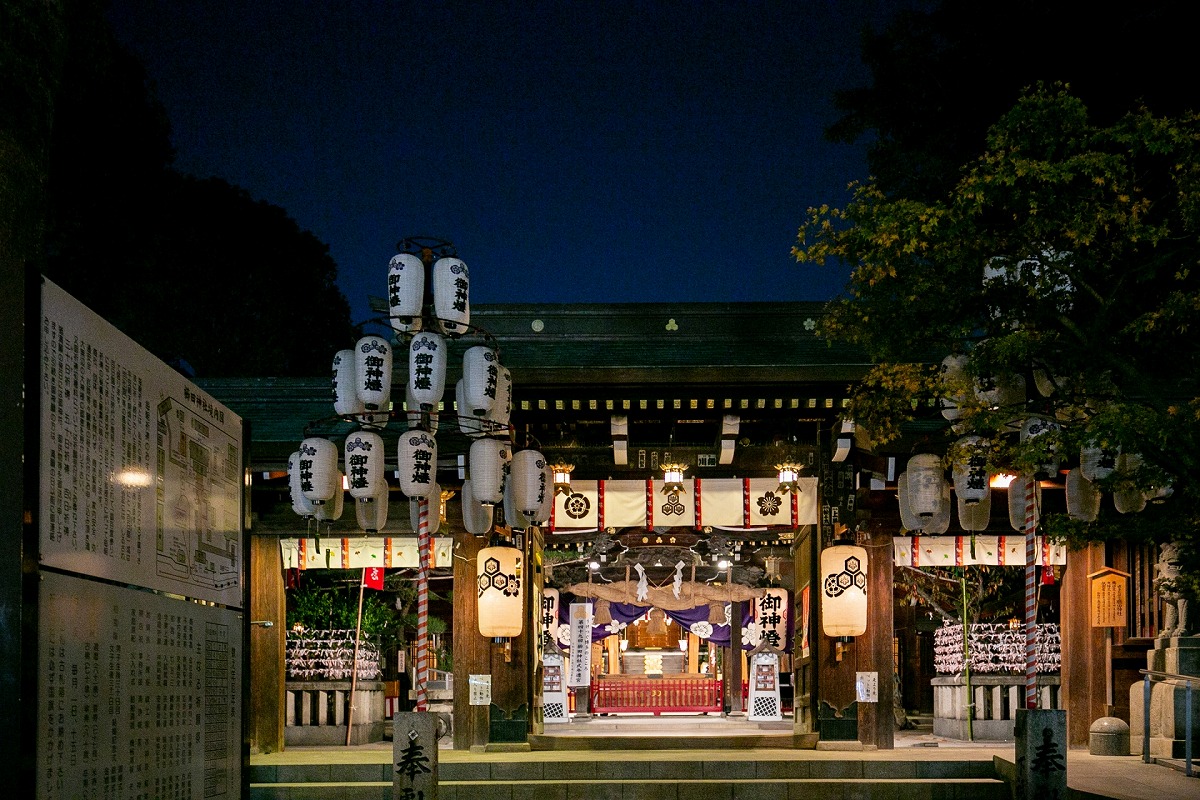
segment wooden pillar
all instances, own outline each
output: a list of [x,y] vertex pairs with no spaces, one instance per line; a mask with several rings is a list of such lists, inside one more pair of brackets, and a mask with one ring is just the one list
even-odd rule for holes
[[248,577],[250,596],[249,621],[270,621],[272,626],[250,625],[250,667],[248,679],[251,683],[248,715],[248,733],[252,753],[272,753],[284,750],[284,716],[286,670],[285,666],[286,604],[282,562],[278,536],[250,535]]
[[742,616],[741,602],[730,600],[730,630],[731,634],[730,649],[730,655],[727,668],[727,696],[729,700],[729,706],[732,714],[739,714],[744,711],[742,695],[742,683],[745,672],[743,668],[744,654],[741,646],[742,628],[741,622]]
[[[1105,648],[1105,629],[1090,627],[1088,575],[1105,567],[1105,552],[1103,544],[1091,544],[1082,549],[1069,552],[1060,590],[1062,651],[1060,676],[1062,701],[1067,713],[1067,747],[1088,747],[1090,742],[1090,726],[1097,719],[1111,715],[1111,710],[1107,704],[1107,683],[1110,669]],[[1128,687],[1114,687],[1113,691],[1128,694]]]
[[859,741],[866,745],[873,745],[880,749],[894,749],[894,666],[893,569],[892,532],[872,523],[869,529],[868,549],[868,616],[866,633],[856,640],[857,671],[874,673],[877,679],[878,703],[858,703]]
[[469,704],[470,693],[469,676],[491,674],[491,643],[478,632],[476,593],[476,561],[478,553],[487,543],[486,539],[463,532],[456,532],[453,562],[453,583],[456,601],[452,606],[453,653],[454,674],[453,737],[455,750],[468,750],[473,746],[481,746],[487,743],[489,726],[487,706],[473,706]]
[[686,672],[694,674],[699,672],[698,655],[699,657],[699,646],[700,638],[689,633],[685,633],[688,640],[687,656],[685,670]]

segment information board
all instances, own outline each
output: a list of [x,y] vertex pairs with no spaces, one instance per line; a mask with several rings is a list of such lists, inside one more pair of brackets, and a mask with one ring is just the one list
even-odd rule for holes
[[40,341],[41,455],[40,484],[40,558],[43,565],[127,584],[160,590],[240,608],[243,604],[241,529],[242,467],[240,418],[54,284],[43,281]]
[[241,613],[194,603],[151,592],[45,571],[39,584],[37,770],[38,800],[81,797],[158,800],[195,800],[241,796]]

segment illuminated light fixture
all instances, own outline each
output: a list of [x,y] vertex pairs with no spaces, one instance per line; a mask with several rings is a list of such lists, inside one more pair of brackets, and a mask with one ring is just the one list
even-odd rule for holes
[[477,556],[477,612],[478,628],[481,635],[494,639],[520,636],[523,630],[523,601],[524,591],[523,568],[523,551],[497,536],[489,546],[480,550]]
[[589,562],[589,569],[594,572],[599,571],[601,565],[598,561],[594,560]]
[[821,577],[822,628],[825,635],[833,637],[853,637],[865,634],[867,619],[867,552],[865,548],[847,544],[838,544],[822,550],[820,560]]
[[1007,489],[1017,476],[1009,473],[993,473],[989,480],[989,487],[995,489]]
[[683,481],[684,479],[684,472],[687,468],[687,465],[670,463],[661,465],[664,472],[664,484],[662,492],[666,494],[677,494],[685,492]]
[[114,477],[115,481],[122,486],[128,488],[143,488],[148,487],[154,482],[152,477],[147,471],[136,469],[127,469],[117,473]]
[[721,570],[727,570],[730,566],[731,562],[726,558],[723,558],[717,562],[717,567]]
[[778,490],[780,493],[793,492],[798,494],[802,492],[798,484],[802,467],[792,462],[788,461],[780,464],[776,464],[775,467],[778,473]]
[[573,464],[560,462],[552,465],[551,468],[553,475],[553,495],[563,494],[569,496],[571,493],[571,474],[574,468]]

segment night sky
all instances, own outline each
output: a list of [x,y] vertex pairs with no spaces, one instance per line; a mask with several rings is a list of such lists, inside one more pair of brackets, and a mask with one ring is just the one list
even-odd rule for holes
[[843,289],[845,272],[797,265],[789,254],[807,206],[845,203],[849,181],[867,178],[863,148],[825,142],[824,130],[835,118],[833,91],[870,83],[859,45],[862,26],[880,27],[898,7],[918,0],[826,0],[822,2],[302,2],[298,0],[112,0],[111,19],[120,39],[143,61],[169,116],[178,169],[201,177],[218,176],[279,207],[329,245],[356,323],[368,319],[367,297],[383,297],[387,263],[405,235],[431,235],[451,240],[472,270],[472,303],[744,301],[827,299]]

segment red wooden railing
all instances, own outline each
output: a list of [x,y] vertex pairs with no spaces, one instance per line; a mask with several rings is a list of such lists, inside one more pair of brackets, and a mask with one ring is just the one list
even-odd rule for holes
[[665,677],[661,679],[614,677],[595,679],[591,685],[591,712],[596,713],[648,713],[659,714],[663,712],[723,712],[723,681],[710,678],[688,677]]

